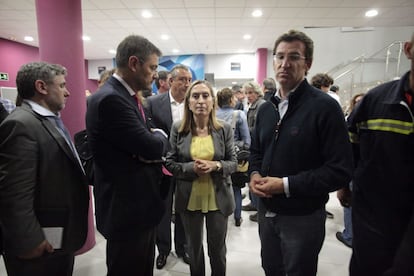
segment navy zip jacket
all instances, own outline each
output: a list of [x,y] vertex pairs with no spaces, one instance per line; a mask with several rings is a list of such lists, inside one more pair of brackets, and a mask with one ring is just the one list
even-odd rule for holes
[[347,128],[341,108],[333,98],[319,90],[309,85],[306,79],[288,97],[289,103],[288,110],[281,121],[279,115],[277,98],[272,97],[270,101],[263,103],[258,112],[255,127],[252,134],[252,140],[249,172],[257,171],[263,176],[288,177],[290,197],[285,194],[274,195],[270,198],[261,198],[266,210],[285,215],[307,215],[318,209],[323,208],[328,199],[328,193],[336,190],[349,184],[353,167],[351,147],[348,136]]

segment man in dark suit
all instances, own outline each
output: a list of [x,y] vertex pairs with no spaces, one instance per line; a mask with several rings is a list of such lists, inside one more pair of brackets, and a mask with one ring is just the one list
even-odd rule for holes
[[[184,100],[185,94],[192,80],[192,75],[189,68],[184,65],[177,65],[171,70],[170,89],[169,93],[165,93],[147,98],[147,108],[151,122],[154,126],[163,129],[169,135],[173,121],[182,120],[184,111]],[[156,261],[156,266],[159,270],[164,267],[171,249],[171,220],[172,214],[173,196],[175,188],[175,179],[168,173],[164,173],[162,182],[162,186],[168,190],[167,195],[164,201],[166,212],[157,228],[157,232],[156,243],[158,248],[159,254]],[[180,215],[176,212],[175,219],[174,240],[176,253],[178,257],[183,258],[184,262],[189,263],[189,258],[185,248],[185,234]]]
[[90,96],[86,118],[86,126],[91,148],[94,158],[95,185],[94,190],[97,228],[107,240],[106,257],[107,261],[108,275],[153,275],[155,248],[155,230],[164,212],[164,206],[160,192],[161,170],[162,158],[169,145],[166,133],[159,129],[152,129],[142,107],[143,98],[137,91],[151,88],[151,84],[157,76],[157,67],[161,53],[159,49],[144,37],[132,35],[127,37],[118,45],[116,57],[117,70],[96,93]]
[[6,268],[9,275],[72,275],[74,260],[74,252],[82,247],[87,237],[89,192],[84,172],[67,130],[60,119],[60,111],[64,108],[66,100],[70,94],[65,85],[66,70],[63,66],[42,62],[24,64],[16,76],[18,94],[23,100],[22,106],[10,114],[0,126],[0,219],[3,225],[4,245],[5,252],[4,256]]

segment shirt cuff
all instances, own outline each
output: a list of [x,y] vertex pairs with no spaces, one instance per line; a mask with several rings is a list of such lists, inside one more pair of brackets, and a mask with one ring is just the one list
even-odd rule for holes
[[290,196],[289,185],[288,177],[283,177],[282,179],[284,187],[284,192],[287,198],[291,197]]

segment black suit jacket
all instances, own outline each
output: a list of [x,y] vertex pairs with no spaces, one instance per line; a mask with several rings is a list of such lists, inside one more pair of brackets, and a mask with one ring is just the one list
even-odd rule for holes
[[163,129],[169,137],[173,120],[171,109],[171,104],[169,94],[168,92],[161,94],[152,96],[147,99],[147,103],[146,107],[152,126]]
[[115,240],[128,240],[137,236],[141,230],[147,230],[157,225],[164,212],[164,205],[160,195],[161,163],[157,163],[162,157],[168,145],[168,139],[159,133],[154,133],[149,130],[148,120],[145,121],[137,107],[136,100],[116,78],[112,76],[89,100],[86,118],[86,126],[91,149],[94,155],[95,180],[94,185],[95,204],[97,228],[105,238]]
[[4,120],[0,127],[0,216],[3,226],[3,232],[5,239],[5,251],[15,255],[20,255],[38,246],[45,238],[42,227],[64,227],[62,250],[72,253],[80,248],[85,242],[88,224],[87,218],[88,214],[89,191],[85,176],[80,165],[63,137],[49,119],[34,112],[27,103],[23,103],[22,107],[19,107]]
[[0,103],[0,123],[7,117],[8,113],[8,112],[5,108],[1,102]]

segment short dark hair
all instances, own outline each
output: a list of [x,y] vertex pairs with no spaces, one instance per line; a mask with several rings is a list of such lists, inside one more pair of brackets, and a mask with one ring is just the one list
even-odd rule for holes
[[127,37],[118,45],[115,60],[118,68],[124,68],[128,66],[128,61],[131,56],[136,56],[143,64],[147,60],[150,55],[155,54],[159,57],[162,53],[156,46],[143,36],[135,35],[131,35]]
[[324,87],[330,87],[333,83],[333,78],[328,75],[323,73],[319,73],[315,75],[314,75],[311,80],[311,85],[319,89],[321,89],[322,85]]
[[217,102],[219,107],[221,108],[225,106],[229,106],[234,95],[233,96],[233,91],[229,88],[224,88],[218,92],[217,95]]
[[273,55],[277,54],[276,53],[276,50],[278,46],[281,42],[287,42],[300,41],[304,43],[305,47],[305,57],[307,61],[312,61],[313,59],[313,55],[314,47],[313,40],[310,38],[304,33],[300,31],[296,30],[289,30],[288,32],[281,35],[275,42],[273,50]]
[[31,63],[28,63],[22,66],[19,70],[16,77],[16,86],[18,91],[18,95],[23,99],[27,99],[32,98],[35,94],[36,89],[35,84],[36,80],[41,80],[48,84],[53,82],[54,78],[57,76],[62,75],[66,76],[67,72],[66,68],[61,65],[57,64],[53,64],[45,62],[35,62]]
[[164,70],[158,72],[158,78],[155,79],[155,84],[158,90],[160,87],[160,82],[158,81],[163,80],[167,80],[169,72]]
[[233,93],[238,92],[242,90],[242,86],[241,86],[237,84],[233,85],[231,89],[232,89]]
[[332,85],[330,88],[331,91],[335,92],[339,91],[339,86],[337,85]]
[[267,90],[276,90],[276,83],[274,79],[272,78],[267,78],[263,80],[263,87]]

